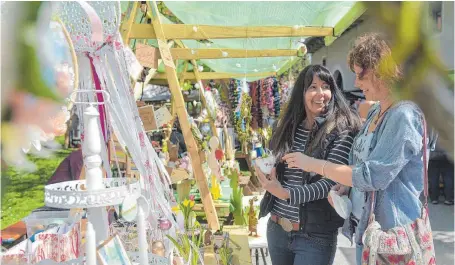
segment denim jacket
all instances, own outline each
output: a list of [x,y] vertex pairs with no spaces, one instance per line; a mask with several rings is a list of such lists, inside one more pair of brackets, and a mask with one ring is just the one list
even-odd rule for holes
[[[369,155],[365,162],[354,165],[352,176],[352,185],[365,194],[366,200],[358,226],[355,240],[356,244],[362,244],[362,237],[367,226],[371,205],[370,199],[372,192],[376,192],[376,199],[374,212],[376,220],[385,231],[394,227],[408,224],[420,217],[422,205],[419,198],[424,187],[423,178],[423,129],[422,112],[416,104],[408,101],[401,101],[384,114],[383,119],[375,129],[369,150]],[[351,240],[355,228],[347,217],[342,230],[343,234]],[[366,120],[374,118],[379,110],[379,104],[375,104],[371,108]],[[364,126],[359,133],[364,133],[369,129]],[[352,165],[352,150],[349,158]]]

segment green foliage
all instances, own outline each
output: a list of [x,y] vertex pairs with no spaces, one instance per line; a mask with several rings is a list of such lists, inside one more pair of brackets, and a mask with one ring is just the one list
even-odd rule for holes
[[[169,239],[174,245],[177,249],[180,254],[184,259],[187,263],[188,261],[190,265],[197,265],[199,258],[199,247],[203,246],[203,242],[205,231],[198,224],[195,228],[191,235],[185,234],[178,234],[176,238],[166,235]],[[191,243],[197,248],[195,250],[191,245]],[[191,252],[191,262],[189,260]]]
[[[7,168],[6,170],[2,172],[2,192],[1,205],[2,209],[1,220],[1,230],[13,224],[30,214],[32,210],[44,206],[44,187],[55,171],[58,166],[74,149],[70,149],[66,150],[60,150],[54,153],[54,156],[49,158],[40,158],[35,156],[29,155],[29,160],[37,165],[37,171],[30,173],[24,173],[19,171],[12,167]],[[64,141],[63,137],[61,137],[56,140],[60,142]]]

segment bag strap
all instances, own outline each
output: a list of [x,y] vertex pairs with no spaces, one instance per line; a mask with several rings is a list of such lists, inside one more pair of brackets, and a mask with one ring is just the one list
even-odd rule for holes
[[422,113],[423,128],[424,132],[423,143],[423,154],[424,174],[424,207],[427,207],[428,205],[428,172],[427,147],[426,138],[427,140],[427,126],[425,118],[423,114]]
[[[427,208],[428,206],[428,174],[427,145],[426,138],[427,140],[427,126],[425,118],[423,114],[422,113],[423,134],[422,145],[423,143],[423,158],[424,188],[424,207]],[[370,214],[368,224],[369,224],[373,221],[374,217],[375,197],[375,193],[377,193],[373,191],[372,193],[371,191],[371,203]]]

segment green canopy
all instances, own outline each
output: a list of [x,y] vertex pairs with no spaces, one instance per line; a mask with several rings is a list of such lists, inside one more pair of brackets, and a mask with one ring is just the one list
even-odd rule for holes
[[[290,2],[258,2],[242,1],[236,2],[176,1],[163,1],[168,9],[182,22],[186,24],[224,26],[289,26],[293,27],[306,26],[334,27],[354,6],[355,2],[300,1]],[[270,49],[298,49],[305,38],[296,37],[232,39],[211,39],[207,36],[211,44],[202,43],[194,40],[182,40],[187,48],[212,48],[222,50],[226,48],[255,50]],[[201,59],[200,63],[206,65],[214,71],[232,73],[248,73],[275,72],[296,58],[290,57],[263,57],[259,58],[237,58],[215,59]],[[170,20],[162,16],[162,23],[173,24]],[[122,2],[122,9],[126,10],[128,3]],[[248,78],[249,81],[264,78],[259,76],[255,78]],[[150,44],[156,46],[156,40],[149,40]],[[138,14],[137,23],[138,23],[142,14]]]

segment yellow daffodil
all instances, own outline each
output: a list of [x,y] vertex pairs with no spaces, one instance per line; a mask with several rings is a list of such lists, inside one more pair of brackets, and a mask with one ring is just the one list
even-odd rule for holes
[[190,205],[190,200],[186,199],[185,199],[183,203],[183,206],[188,207],[189,203]]
[[195,203],[194,201],[190,201],[190,206],[191,208],[194,207]]
[[177,204],[176,206],[172,207],[172,211],[175,213],[179,212],[180,208]]

